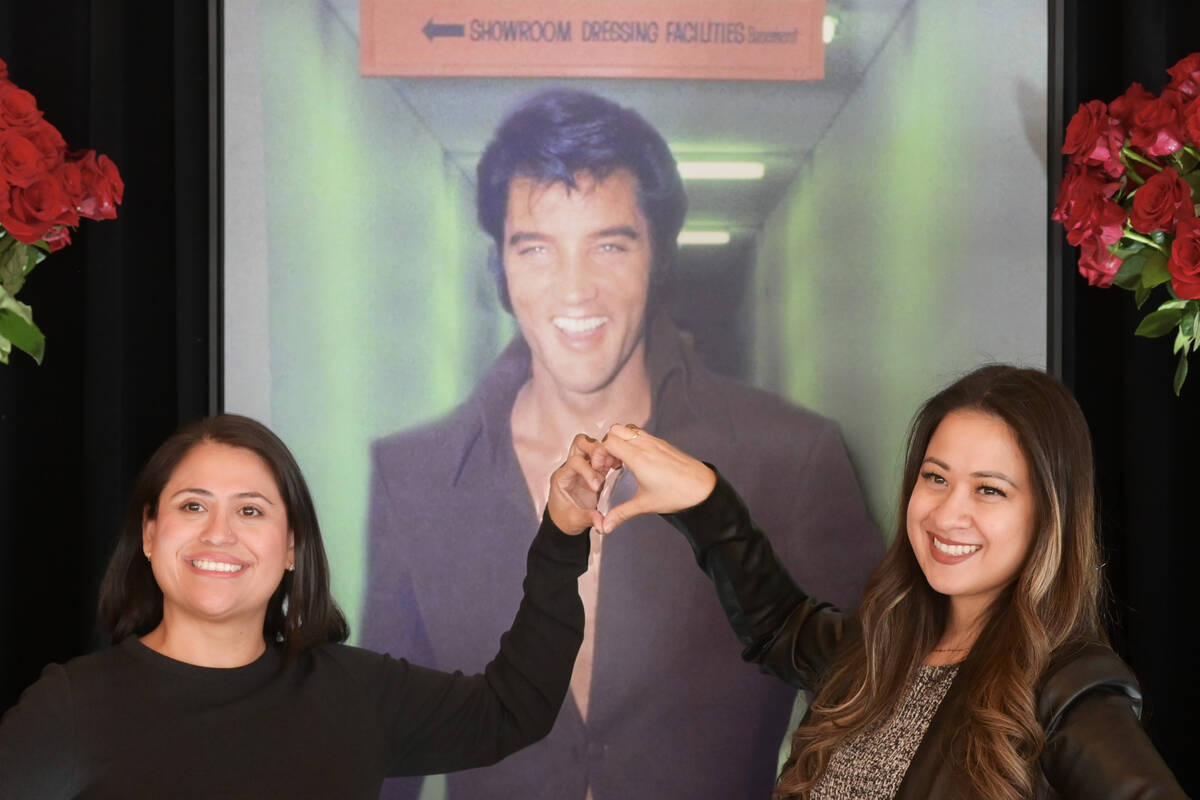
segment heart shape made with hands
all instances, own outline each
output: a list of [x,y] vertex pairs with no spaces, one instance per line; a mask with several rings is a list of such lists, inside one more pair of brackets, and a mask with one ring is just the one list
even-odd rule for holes
[[[695,506],[709,496],[716,484],[716,473],[702,462],[634,425],[619,424],[612,426],[601,441],[579,433],[572,442],[567,460],[552,476],[548,506],[552,519],[564,532],[580,532],[590,526],[603,534],[610,533],[630,518],[649,513],[671,513]],[[596,507],[607,482],[618,477],[622,468],[628,469],[638,483],[633,498],[602,513]]]

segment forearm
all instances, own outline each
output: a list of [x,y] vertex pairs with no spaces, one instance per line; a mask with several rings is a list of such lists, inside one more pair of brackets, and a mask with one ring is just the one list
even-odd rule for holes
[[567,692],[574,663],[582,638],[584,615],[578,592],[578,578],[587,568],[588,536],[567,536],[545,517],[528,554],[523,599],[510,628],[501,638],[499,651],[481,674],[468,676],[404,664],[384,704],[396,727],[390,775],[417,775],[452,771],[488,765],[545,736],[551,728]]
[[538,740],[548,733],[567,693],[574,664],[583,637],[584,611],[578,592],[578,578],[586,571],[589,548],[588,534],[564,535],[546,514],[529,552],[523,599],[512,626],[501,638],[500,651],[483,673],[514,721],[513,751]]
[[778,559],[765,535],[754,523],[744,502],[729,483],[718,475],[717,485],[708,498],[695,507],[663,517],[686,536],[699,566],[714,582],[720,601],[730,623],[744,647],[743,658],[762,665],[763,669],[796,686],[807,687],[812,681],[797,668],[794,656],[794,644],[806,622],[824,606],[810,599],[797,585]]

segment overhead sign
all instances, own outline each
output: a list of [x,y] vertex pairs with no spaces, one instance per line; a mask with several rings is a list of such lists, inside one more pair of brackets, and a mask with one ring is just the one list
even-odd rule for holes
[[813,80],[823,78],[822,24],[825,0],[360,0],[361,68],[365,75],[392,76],[589,77],[764,80]]

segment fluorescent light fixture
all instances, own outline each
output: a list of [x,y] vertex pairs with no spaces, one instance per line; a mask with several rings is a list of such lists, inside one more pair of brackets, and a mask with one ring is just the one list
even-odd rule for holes
[[705,231],[695,230],[684,230],[679,234],[677,242],[681,246],[719,246],[729,244],[732,235],[727,231],[719,231],[709,230]]
[[762,162],[740,161],[679,161],[678,166],[681,177],[686,180],[752,180],[763,179],[765,172],[765,166]]
[[823,17],[822,34],[822,39],[824,44],[828,45],[834,40],[839,21],[837,17],[828,14]]

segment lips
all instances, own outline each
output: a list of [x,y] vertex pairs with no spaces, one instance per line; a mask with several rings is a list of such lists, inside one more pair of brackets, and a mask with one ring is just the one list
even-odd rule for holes
[[599,329],[609,321],[608,317],[604,315],[573,317],[565,316],[556,316],[552,318],[553,325],[563,333],[573,337],[589,335]]
[[982,549],[982,545],[972,545],[955,542],[940,537],[935,534],[929,533],[931,543],[930,552],[932,558],[936,561],[943,564],[958,564],[968,559]]
[[192,570],[205,575],[225,577],[233,577],[243,572],[247,564],[233,559],[227,556],[206,555],[189,556],[183,560]]

